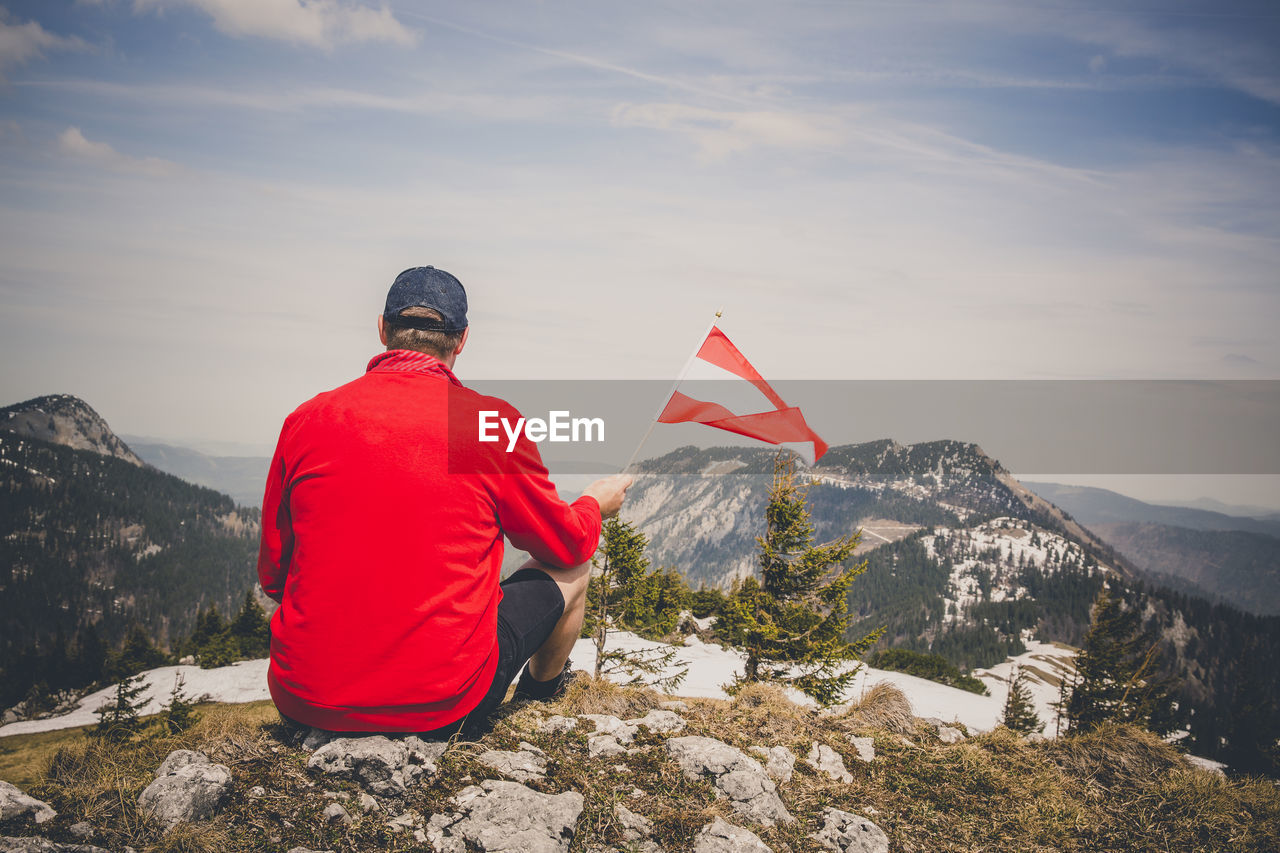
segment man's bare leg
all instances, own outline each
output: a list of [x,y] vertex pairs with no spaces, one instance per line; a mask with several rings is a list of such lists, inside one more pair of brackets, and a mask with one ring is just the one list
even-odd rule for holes
[[591,566],[590,562],[574,567],[565,569],[554,567],[536,560],[530,560],[521,568],[536,568],[550,576],[558,585],[565,601],[564,612],[549,637],[530,659],[528,663],[529,676],[538,681],[548,681],[554,679],[561,673],[581,630],[585,609],[586,594]]

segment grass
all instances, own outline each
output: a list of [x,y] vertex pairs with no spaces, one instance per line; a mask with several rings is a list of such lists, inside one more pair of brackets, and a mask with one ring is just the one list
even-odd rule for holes
[[[1271,780],[1225,778],[1187,765],[1172,747],[1133,727],[1115,727],[1055,741],[1028,741],[1004,728],[947,746],[911,717],[902,694],[887,685],[869,690],[862,702],[838,715],[824,717],[790,702],[780,689],[759,685],[747,686],[730,702],[686,698],[686,734],[711,736],[739,747],[784,745],[799,757],[793,777],[778,790],[797,823],[766,828],[744,823],[706,780],[687,780],[666,754],[663,737],[641,730],[630,754],[608,759],[588,757],[589,722],[565,733],[543,734],[537,723],[550,714],[609,713],[625,718],[641,716],[665,697],[584,679],[556,703],[507,708],[481,742],[456,742],[440,761],[440,773],[399,800],[379,798],[379,810],[364,816],[357,806],[360,789],[353,783],[316,775],[306,768],[307,754],[294,744],[269,703],[203,707],[198,725],[179,737],[150,736],[117,749],[74,731],[0,739],[0,775],[50,802],[61,814],[40,832],[67,842],[71,823],[88,819],[99,831],[92,840],[100,846],[172,853],[225,853],[301,846],[339,851],[420,849],[409,835],[388,830],[387,818],[408,810],[421,817],[452,810],[451,798],[463,787],[497,775],[476,760],[486,748],[513,749],[522,739],[542,748],[548,755],[548,778],[529,785],[550,794],[575,789],[585,797],[572,851],[603,845],[627,849],[614,810],[619,803],[653,821],[655,841],[673,853],[688,850],[697,831],[717,815],[755,831],[774,851],[821,851],[811,838],[827,805],[869,816],[889,835],[894,853],[916,851],[1269,851],[1280,849],[1280,794]],[[236,786],[227,810],[213,820],[165,833],[138,812],[135,799],[165,755],[174,748],[198,748],[231,767]],[[815,740],[841,752],[854,780],[835,783],[803,763]],[[319,814],[336,796],[356,820],[348,827],[326,825]],[[870,764],[858,761],[848,736],[872,736],[878,757]],[[250,796],[253,786],[265,788],[265,797]],[[9,834],[33,830],[9,826]]]

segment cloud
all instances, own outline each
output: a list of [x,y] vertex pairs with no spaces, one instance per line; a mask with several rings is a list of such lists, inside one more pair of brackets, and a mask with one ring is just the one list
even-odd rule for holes
[[159,177],[166,177],[176,174],[180,168],[173,162],[156,157],[136,158],[119,152],[107,143],[88,140],[78,127],[69,127],[58,136],[59,151],[69,156],[98,164],[115,171]]
[[325,48],[341,43],[368,42],[385,42],[411,46],[416,40],[414,33],[402,25],[385,5],[376,8],[335,0],[134,0],[134,13],[185,7],[199,10],[210,16],[218,30],[232,37],[254,36]]
[[783,148],[825,149],[838,145],[842,139],[834,124],[819,116],[763,109],[755,110],[719,110],[678,103],[623,104],[614,108],[613,119],[615,126],[649,128],[683,133],[694,141],[705,158],[715,160],[759,146]]
[[1105,57],[1101,55],[1096,55],[1091,57],[1088,63],[1089,70],[1094,73],[1099,73],[1106,69],[1107,65],[1107,61]]
[[46,51],[65,50],[83,50],[88,47],[81,38],[62,36],[48,32],[36,20],[20,24],[9,23],[7,10],[0,8],[0,80],[4,80],[3,75],[8,68],[22,65],[34,59],[42,58]]

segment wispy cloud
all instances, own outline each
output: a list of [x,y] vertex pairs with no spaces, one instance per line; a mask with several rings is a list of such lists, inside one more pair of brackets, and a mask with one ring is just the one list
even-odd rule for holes
[[153,177],[169,177],[179,172],[179,167],[171,161],[154,157],[137,158],[121,153],[107,143],[87,139],[78,127],[69,127],[58,136],[58,148],[65,155],[102,166],[114,171],[145,175]]
[[832,147],[841,143],[841,135],[836,124],[823,116],[768,110],[718,110],[677,103],[624,104],[617,105],[613,113],[613,122],[620,127],[644,127],[680,133],[692,139],[704,158],[714,160],[758,146],[819,149]]
[[416,35],[403,25],[385,4],[376,8],[340,0],[210,0],[134,0],[134,10],[138,13],[184,7],[196,9],[210,16],[218,30],[232,37],[262,37],[329,49],[339,43],[384,42],[408,46],[416,41]]
[[0,7],[0,82],[6,70],[43,57],[47,52],[85,50],[88,46],[82,39],[72,36],[63,36],[47,31],[36,21],[13,23],[6,9]]

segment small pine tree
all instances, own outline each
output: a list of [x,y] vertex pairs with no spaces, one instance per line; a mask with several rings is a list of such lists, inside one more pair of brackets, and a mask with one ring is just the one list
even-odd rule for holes
[[237,645],[240,657],[248,659],[264,658],[270,654],[270,634],[269,625],[265,612],[254,596],[253,590],[246,591],[242,607],[230,624],[229,630]]
[[197,716],[195,708],[197,700],[184,692],[185,680],[180,672],[175,678],[174,686],[170,693],[169,702],[164,708],[162,720],[166,731],[171,734],[178,734],[188,729],[195,723]]
[[113,742],[122,742],[129,739],[141,729],[139,710],[145,703],[139,698],[146,689],[147,685],[140,674],[126,677],[118,683],[114,698],[96,710],[99,721],[93,733],[98,736]]
[[605,521],[602,530],[602,543],[592,563],[596,571],[590,580],[584,634],[594,637],[596,649],[595,677],[620,673],[627,676],[630,684],[645,684],[663,689],[673,689],[685,678],[687,666],[679,667],[673,674],[666,674],[676,663],[676,650],[658,646],[648,649],[627,651],[606,648],[610,627],[650,636],[672,630],[688,590],[674,573],[649,570],[649,560],[643,555],[648,539],[631,524],[614,517]]
[[1025,734],[1038,733],[1043,731],[1045,723],[1040,720],[1034,708],[1030,691],[1026,684],[1026,677],[1021,668],[1015,666],[1011,675],[1007,697],[1003,712],[1003,724],[1009,729]]
[[859,658],[881,637],[883,627],[851,643],[843,637],[849,622],[847,591],[853,579],[866,570],[867,563],[841,568],[860,542],[860,534],[842,537],[824,545],[813,545],[814,533],[807,506],[807,488],[797,484],[794,458],[781,452],[775,457],[772,483],[766,513],[766,534],[758,539],[761,578],[749,577],[736,585],[717,623],[717,632],[728,641],[745,648],[747,656],[744,672],[736,684],[767,680],[792,685],[824,705],[836,701],[855,677],[857,668],[840,673],[841,663]]
[[1093,608],[1091,625],[1076,659],[1077,680],[1066,699],[1065,714],[1070,730],[1090,730],[1107,721],[1136,723],[1164,735],[1171,727],[1170,680],[1157,675],[1159,645],[1152,633],[1142,629],[1141,612],[1127,607],[1104,587],[1099,593]]

